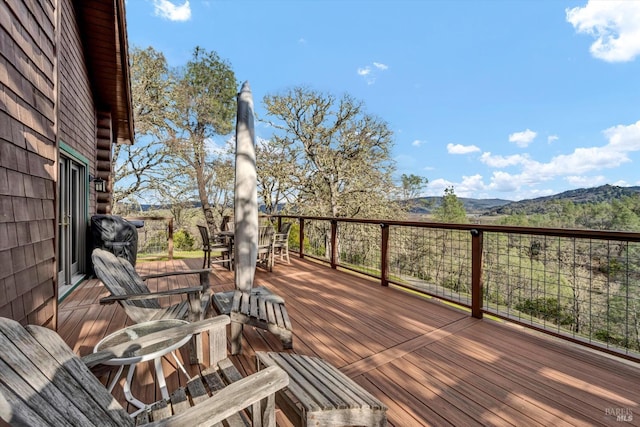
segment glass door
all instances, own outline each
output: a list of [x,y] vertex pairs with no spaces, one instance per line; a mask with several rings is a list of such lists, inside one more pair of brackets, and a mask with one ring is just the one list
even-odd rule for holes
[[84,269],[85,238],[86,228],[86,169],[82,164],[78,163],[67,157],[61,156],[59,164],[59,177],[58,184],[59,188],[58,223],[58,275],[59,297],[63,296],[83,277]]

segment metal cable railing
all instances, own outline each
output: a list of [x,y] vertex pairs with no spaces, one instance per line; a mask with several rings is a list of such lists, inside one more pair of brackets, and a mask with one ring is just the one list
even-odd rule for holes
[[298,220],[297,245],[290,245],[293,252],[296,248],[301,257],[308,256],[327,262],[334,268],[344,268],[379,279],[382,285],[392,284],[446,300],[470,308],[473,316],[478,317],[488,314],[635,360],[640,360],[640,233],[432,223],[335,218],[281,216]]

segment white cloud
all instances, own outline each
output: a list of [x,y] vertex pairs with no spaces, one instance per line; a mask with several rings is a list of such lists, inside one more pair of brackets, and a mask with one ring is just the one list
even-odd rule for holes
[[426,190],[427,195],[434,196],[442,196],[445,189],[453,185],[455,188],[455,183],[441,178],[439,178],[434,180],[430,180]]
[[565,177],[567,182],[574,186],[587,188],[602,185],[607,183],[607,178],[601,175],[595,176],[572,176],[574,175]]
[[515,155],[507,156],[493,155],[489,152],[486,152],[481,155],[480,160],[484,163],[490,167],[497,168],[501,168],[518,165],[526,164],[529,160],[528,155]]
[[632,186],[640,184],[640,181],[637,181],[635,184],[627,182],[626,180],[619,180],[617,181],[612,183],[611,185],[615,186],[626,187]]
[[486,189],[486,186],[483,181],[483,177],[478,174],[471,176],[463,176],[462,183],[458,187],[460,190],[465,192],[465,194],[473,192],[482,191]]
[[550,144],[558,140],[560,138],[556,135],[549,135],[547,139],[548,144]]
[[368,65],[357,69],[357,74],[365,79],[368,85],[373,85],[376,81],[378,76],[378,72],[382,72],[386,71],[389,67],[385,64],[377,62],[373,62],[372,65]]
[[191,17],[191,9],[188,0],[186,0],[184,4],[180,5],[176,5],[168,0],[153,0],[155,12],[155,15],[171,21],[188,21]]
[[460,144],[454,144],[450,143],[448,144],[447,145],[447,152],[450,154],[469,154],[469,153],[481,151],[480,148],[474,145],[466,146],[464,146]]
[[501,156],[493,155],[489,152],[481,154],[480,160],[489,167],[502,168],[513,166],[521,166],[520,174],[510,174],[503,171],[494,172],[491,185],[495,184],[497,188],[514,187],[518,188],[523,185],[535,184],[559,177],[576,180],[581,176],[604,169],[612,169],[631,161],[627,153],[640,151],[640,120],[639,122],[629,125],[620,125],[604,130],[603,133],[609,142],[605,146],[595,147],[576,148],[572,153],[555,156],[548,163],[543,163],[533,160],[526,155]]
[[362,68],[358,68],[357,73],[361,76],[368,76],[371,72],[371,68],[367,66],[367,67]]
[[[627,125],[618,125],[605,129],[602,133],[607,140],[606,144],[599,146],[575,148],[571,153],[555,156],[547,162],[534,161],[528,154],[503,156],[485,152],[480,157],[480,161],[489,167],[495,169],[490,177],[484,178],[480,175],[463,176],[461,182],[453,182],[442,178],[431,180],[426,193],[431,196],[441,196],[445,188],[453,186],[457,196],[472,197],[481,197],[492,192],[508,193],[507,198],[515,200],[545,196],[558,192],[550,188],[540,188],[543,183],[560,179],[574,186],[589,187],[605,184],[610,179],[598,172],[607,169],[614,169],[625,163],[631,162],[631,153],[640,152],[640,121]],[[449,153],[458,150],[463,151],[468,148],[461,145],[448,144]],[[621,180],[611,184],[620,186],[640,185],[640,179],[631,184]],[[500,170],[508,167],[516,168],[514,172]]]
[[609,139],[611,148],[621,152],[632,151],[640,151],[640,120],[634,124],[626,126],[624,125],[618,125],[605,130],[603,133]]
[[537,135],[537,133],[528,129],[524,131],[520,132],[516,132],[509,135],[509,142],[515,142],[517,146],[522,147],[526,147],[534,140]]
[[[204,142],[205,142],[205,148],[208,153],[216,155],[221,155],[225,154],[227,150],[226,149],[224,145],[220,146],[217,142],[210,138],[206,138]],[[227,140],[227,144],[231,143],[235,144],[235,139],[233,136],[228,142]]]
[[609,1],[599,1],[589,0],[585,6],[565,10],[567,22],[571,23],[578,33],[585,33],[594,37],[595,41],[590,48],[591,54],[596,58],[609,62],[623,62],[630,61],[640,54],[640,2],[636,0]]
[[411,144],[412,146],[419,147],[425,144],[426,142],[427,141],[419,140],[414,140]]
[[301,38],[298,40],[298,44],[303,44],[303,45],[307,44],[307,40],[305,38]]
[[515,191],[519,189],[522,184],[519,176],[500,171],[495,171],[492,176],[490,186],[494,191],[506,192]]

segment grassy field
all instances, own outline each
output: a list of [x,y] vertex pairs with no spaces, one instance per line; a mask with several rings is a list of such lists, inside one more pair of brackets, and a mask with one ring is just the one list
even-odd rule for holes
[[[169,260],[168,253],[156,253],[152,254],[138,253],[137,256],[137,262],[141,263],[144,262],[161,261],[165,261]],[[174,251],[173,259],[181,259],[202,258],[203,254],[202,250],[194,250],[192,251]]]

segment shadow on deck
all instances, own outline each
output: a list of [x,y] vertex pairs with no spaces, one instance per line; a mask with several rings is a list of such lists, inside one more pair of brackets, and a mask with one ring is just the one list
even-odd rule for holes
[[[488,319],[474,319],[465,311],[390,287],[385,289],[376,282],[305,260],[293,259],[291,266],[277,262],[272,274],[258,268],[255,286],[265,286],[285,299],[293,327],[294,352],[321,357],[340,369],[387,405],[390,426],[442,425],[541,425],[620,425],[618,421],[640,426],[640,369],[638,365],[524,329]],[[100,306],[98,299],[109,294],[96,279],[85,282],[61,303],[59,310],[59,334],[79,355],[86,355],[102,337],[129,324],[123,311],[118,305]],[[244,327],[243,355],[232,358],[237,367],[246,373],[255,371],[255,351],[282,351],[281,342],[266,331]],[[142,367],[137,372],[134,392],[142,401],[151,402],[159,399],[150,368]],[[136,267],[142,274],[201,267],[201,259],[143,263]],[[217,267],[210,278],[215,292],[233,289],[233,272]],[[197,276],[177,280],[153,279],[148,285],[153,290],[197,284]],[[164,360],[169,390],[184,380],[169,360]],[[290,425],[282,414],[278,414],[278,425]],[[113,392],[119,400],[125,401],[119,386]]]

